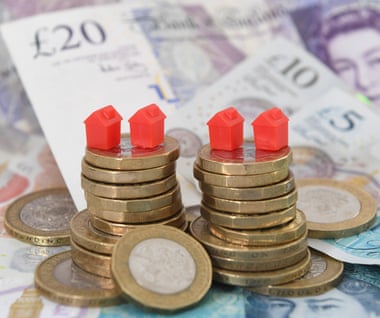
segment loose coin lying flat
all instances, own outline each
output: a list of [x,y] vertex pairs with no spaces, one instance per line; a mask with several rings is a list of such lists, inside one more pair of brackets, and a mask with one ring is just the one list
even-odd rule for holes
[[256,214],[242,214],[222,212],[213,209],[206,206],[202,201],[200,208],[200,212],[203,217],[211,223],[224,227],[234,229],[244,229],[249,230],[270,228],[275,226],[282,225],[294,219],[296,215],[296,204],[290,207],[282,210],[276,211],[270,213]]
[[66,188],[56,188],[33,192],[22,197],[13,202],[6,210],[4,220],[4,225],[8,233],[20,240],[31,244],[43,246],[52,246],[69,245],[70,241],[70,230],[69,225],[71,219],[77,211],[69,193]]
[[276,270],[294,265],[300,261],[306,256],[307,252],[307,247],[304,248],[291,254],[288,254],[279,258],[272,259],[268,260],[255,259],[251,260],[247,259],[242,260],[233,258],[225,258],[217,256],[211,255],[210,256],[213,266],[221,269],[225,269],[234,271],[247,272],[260,272],[265,271]]
[[244,246],[230,243],[220,239],[211,234],[208,227],[208,223],[204,218],[200,217],[191,222],[190,227],[190,234],[205,246],[210,255],[228,258],[245,260],[244,259],[253,261],[255,259],[267,260],[272,259],[277,259],[304,249],[307,247],[307,238],[306,233],[296,240],[283,244],[268,246]]
[[91,215],[113,222],[134,224],[147,223],[159,221],[164,220],[178,213],[183,207],[182,200],[178,200],[172,204],[165,206],[161,208],[143,212],[121,212],[102,210],[92,210],[90,207],[88,210]]
[[277,183],[272,184],[263,186],[256,187],[242,188],[228,187],[216,186],[208,184],[203,182],[199,182],[199,185],[202,192],[211,196],[227,199],[234,200],[261,200],[273,198],[281,196],[287,194],[295,189],[295,180],[293,175],[289,170],[289,176],[284,180]]
[[146,149],[146,148],[135,147],[131,145],[129,134],[122,134],[121,138],[120,145],[109,150],[102,150],[91,148],[86,148],[85,159],[89,164],[105,169],[126,170],[139,170],[157,167],[165,165],[172,161],[175,161],[179,156],[179,145],[176,139],[165,135],[164,143],[153,148]]
[[115,305],[122,302],[121,292],[112,279],[103,278],[98,276],[83,272],[72,263],[71,252],[67,251],[52,256],[40,263],[36,269],[34,279],[36,287],[40,290],[42,294],[51,300],[60,303],[72,306],[104,306]]
[[140,170],[115,170],[105,169],[93,166],[89,164],[83,159],[81,167],[83,175],[92,180],[106,183],[125,184],[134,184],[138,183],[149,182],[162,179],[167,177],[175,173],[175,161],[171,162],[163,166],[152,168]]
[[166,310],[177,310],[194,304],[201,300],[211,286],[212,270],[210,258],[202,245],[187,234],[176,228],[164,225],[146,226],[140,230],[129,232],[119,240],[115,247],[112,259],[112,272],[116,281],[127,296],[146,306]]
[[214,197],[203,193],[202,199],[205,204],[209,207],[221,211],[226,211],[231,213],[254,214],[258,214],[272,212],[277,210],[281,210],[289,207],[295,204],[297,200],[297,191],[293,189],[293,191],[280,197],[262,200],[230,200],[223,198]]
[[309,232],[309,237],[316,238],[338,238],[357,234],[367,229],[374,223],[376,216],[376,203],[372,196],[360,188],[351,184],[339,181],[328,179],[303,179],[297,180],[298,196],[297,207],[305,213]]
[[276,151],[257,150],[253,141],[245,141],[242,146],[231,151],[215,150],[211,149],[209,144],[202,147],[198,152],[197,163],[201,169],[219,174],[234,175],[250,175],[266,173],[287,168],[292,158],[292,154],[290,148],[286,147]]
[[262,294],[280,297],[303,297],[317,295],[324,293],[333,288],[337,285],[343,276],[344,264],[326,255],[311,249],[311,266],[308,272],[303,276],[292,282],[284,284],[263,286],[259,288],[254,288],[249,290]]
[[172,204],[176,201],[181,199],[181,194],[179,184],[175,184],[177,185],[168,191],[162,194],[151,197],[139,199],[129,199],[125,200],[111,199],[93,195],[91,192],[85,192],[85,195],[88,208],[92,210],[104,211],[105,210],[109,211],[122,212],[143,212],[161,208],[168,205]]
[[301,236],[306,232],[306,219],[303,212],[297,209],[296,213],[296,217],[291,221],[283,225],[265,229],[251,230],[236,230],[223,227],[210,223],[209,224],[210,233],[223,240],[236,244],[244,245],[263,246],[276,245],[281,244],[295,240]]
[[[97,229],[103,232],[108,233],[114,235],[122,236],[128,232],[132,230],[141,228],[143,226],[152,225],[152,223],[131,224],[111,222],[97,217],[92,215],[90,219],[92,225]],[[186,220],[185,209],[182,209],[179,213],[169,218],[162,221],[156,222],[153,224],[161,224],[173,226],[177,228],[182,228]]]
[[72,259],[75,264],[79,267],[87,272],[100,276],[110,278],[112,277],[111,270],[111,254],[102,254],[93,252],[86,249],[78,245],[75,241],[71,240],[71,247]]
[[133,199],[150,197],[156,195],[162,194],[168,191],[177,185],[176,175],[174,174],[164,179],[152,182],[143,183],[139,184],[128,184],[118,185],[103,183],[96,182],[87,178],[83,174],[81,177],[81,185],[84,190],[98,196],[117,199]]
[[307,248],[308,252],[307,255],[299,262],[291,266],[277,270],[270,271],[252,272],[243,272],[227,270],[214,267],[213,270],[213,280],[230,285],[247,287],[248,286],[262,286],[285,283],[292,281],[302,276],[309,270],[311,261],[310,252]]
[[218,174],[210,172],[203,170],[195,163],[193,167],[193,172],[194,176],[198,181],[209,184],[217,186],[227,187],[246,188],[251,187],[262,186],[279,182],[287,178],[289,174],[287,167],[282,169],[271,172],[253,175],[226,175]]
[[114,246],[119,238],[119,237],[100,232],[94,228],[90,221],[89,214],[87,210],[83,210],[75,215],[72,219],[70,223],[71,235],[71,239],[81,246],[85,248],[90,251],[106,254],[111,254]]

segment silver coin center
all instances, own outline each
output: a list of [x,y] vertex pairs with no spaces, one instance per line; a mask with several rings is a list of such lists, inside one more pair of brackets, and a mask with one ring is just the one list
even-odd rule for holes
[[75,206],[70,196],[66,194],[48,194],[48,195],[34,199],[34,200],[24,205],[20,212],[20,218],[23,223],[35,229],[45,231],[53,231],[69,229],[69,224],[72,217],[76,212]]
[[311,266],[308,272],[302,277],[298,280],[306,280],[314,278],[319,276],[326,271],[327,267],[327,263],[325,259],[319,255],[312,253],[311,254]]
[[345,221],[356,217],[360,212],[361,205],[359,200],[354,195],[347,191],[325,186],[306,186],[298,188],[298,198],[297,205],[305,214],[308,221],[319,223],[333,223]]
[[183,291],[191,285],[195,277],[196,271],[196,266],[192,257],[186,248],[176,242],[167,239],[159,238],[151,238],[143,241],[137,244],[131,251],[128,263],[132,275],[139,285],[151,291],[161,294],[173,294]]

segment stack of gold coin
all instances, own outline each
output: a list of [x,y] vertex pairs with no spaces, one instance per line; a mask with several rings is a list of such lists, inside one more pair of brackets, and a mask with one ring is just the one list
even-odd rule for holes
[[291,149],[286,147],[276,151],[257,150],[252,141],[246,141],[240,148],[230,151],[214,150],[208,145],[201,147],[194,165],[194,174],[202,191],[202,201],[200,207],[201,216],[193,221],[190,227],[191,234],[202,243],[209,252],[213,265],[214,280],[229,284],[243,286],[263,286],[286,283],[301,277],[308,271],[310,264],[310,253],[307,246],[307,235],[306,220],[303,212],[296,208],[297,194],[294,178],[289,168],[292,157]]
[[129,134],[122,134],[120,145],[108,151],[88,148],[82,161],[82,170],[81,183],[84,191],[87,204],[87,209],[78,213],[71,221],[71,242],[73,262],[82,269],[93,274],[111,278],[111,259],[113,248],[117,242],[123,235],[132,230],[146,225],[157,224],[169,225],[184,230],[187,225],[185,213],[181,198],[180,188],[176,178],[176,160],[179,155],[179,144],[174,138],[166,136],[164,143],[154,148],[139,148],[131,146]]

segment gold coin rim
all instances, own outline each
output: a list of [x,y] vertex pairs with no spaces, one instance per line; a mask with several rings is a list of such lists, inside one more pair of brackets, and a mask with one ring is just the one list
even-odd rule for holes
[[[122,157],[119,152],[113,154],[109,151],[100,150],[92,148],[86,148],[85,155],[85,160],[92,165],[103,168],[118,170],[137,170],[153,168],[167,164],[171,161],[175,161],[179,156],[179,143],[175,138],[165,135],[163,144],[161,146],[160,151],[153,153],[153,152],[148,155],[132,157]],[[129,139],[130,137],[128,133],[121,134],[121,139]]]
[[[322,186],[340,189],[348,192],[358,199],[360,203],[360,210],[357,216],[351,219],[338,222],[326,223],[322,223],[307,221],[309,232],[309,238],[339,238],[352,235],[357,234],[367,229],[375,222],[377,213],[375,199],[368,193],[362,189],[347,182],[324,178],[308,178],[306,179],[302,179],[296,180],[297,187],[300,188],[308,186]],[[307,219],[307,213],[305,213],[306,217]]]
[[298,238],[307,231],[307,227],[306,218],[304,214],[301,210],[297,209],[295,218],[285,224],[276,226],[271,228],[252,230],[237,230],[224,227],[209,223],[210,232],[215,236],[223,240],[225,240],[231,243],[249,246],[263,246],[276,245],[282,243],[289,242]]
[[303,297],[321,294],[333,288],[338,284],[343,277],[344,263],[333,258],[325,254],[310,248],[312,254],[314,253],[324,258],[326,262],[326,270],[318,276],[307,279],[297,280],[285,284],[277,285],[269,285],[264,287],[249,289],[254,292],[271,296],[290,297]]
[[67,188],[57,187],[59,188],[52,188],[35,191],[25,195],[17,199],[8,206],[5,212],[4,219],[4,226],[9,234],[21,241],[31,244],[41,246],[58,246],[69,245],[70,241],[70,230],[69,226],[63,230],[46,231],[33,228],[23,222],[20,217],[20,213],[23,207],[30,202],[41,197],[53,194],[65,194],[71,196]]
[[[148,226],[138,231],[132,231],[126,234],[119,240],[114,249],[112,260],[112,272],[116,281],[125,295],[146,306],[163,310],[176,310],[184,308],[194,304],[202,299],[211,286],[212,276],[212,266],[209,256],[201,244],[183,231],[173,227],[165,225],[155,225],[153,226]],[[164,238],[173,241],[185,247],[192,257],[196,265],[196,276],[192,284],[186,289],[178,293],[165,295],[153,292],[144,288],[137,283],[129,270],[128,266],[124,266],[128,261],[129,256],[134,246],[142,241],[153,238]]]
[[192,236],[200,242],[205,247],[209,254],[226,258],[245,259],[250,259],[252,260],[261,258],[263,260],[277,258],[288,254],[307,246],[307,233],[305,232],[300,238],[284,244],[274,245],[266,247],[260,246],[246,246],[230,243],[214,236],[209,232],[207,220],[200,216],[193,220],[190,224],[189,230]]
[[[198,151],[198,155],[196,161],[199,166],[204,170],[215,173],[227,175],[252,175],[266,173],[281,169],[288,166],[292,160],[292,152],[290,147],[286,147],[287,153],[275,159],[268,161],[251,161],[241,162],[226,159],[222,161],[219,161],[211,156],[212,149],[210,148],[210,144],[206,144]],[[243,147],[247,145],[254,145],[254,141],[247,141],[241,146]],[[285,149],[281,149],[280,151],[273,152],[267,151],[273,155],[277,153],[285,151]]]
[[235,200],[262,200],[266,199],[275,198],[286,194],[290,192],[296,188],[295,184],[295,179],[293,173],[289,170],[289,174],[286,179],[279,182],[268,185],[253,187],[243,188],[229,187],[217,186],[213,185],[203,182],[199,182],[199,186],[202,192],[212,196],[226,199]]
[[200,209],[200,213],[202,217],[203,217],[211,223],[228,228],[235,229],[249,230],[269,228],[281,225],[286,223],[294,219],[296,215],[296,204],[293,205],[285,209],[266,213],[256,214],[244,214],[230,213],[216,210],[209,207],[201,201]]
[[278,284],[288,282],[293,280],[302,276],[307,272],[310,267],[311,257],[309,249],[307,247],[307,253],[305,257],[299,262],[293,265],[277,270],[270,271],[250,272],[243,272],[227,270],[213,267],[213,279],[216,281],[232,285],[245,287],[248,286],[262,286],[274,284]]
[[294,190],[284,195],[275,198],[260,200],[231,200],[223,198],[220,198],[203,193],[202,196],[202,200],[207,206],[216,210],[239,214],[263,214],[278,210],[284,209],[296,204],[297,198],[297,192],[295,188]]
[[95,181],[107,183],[124,184],[132,184],[148,182],[164,179],[170,175],[175,173],[175,161],[170,162],[164,165],[152,168],[145,169],[139,170],[118,170],[104,169],[100,167],[93,166],[90,164],[83,158],[81,164],[81,170],[83,175],[90,179]]
[[71,251],[66,251],[54,255],[41,262],[37,267],[35,271],[34,280],[36,287],[40,290],[43,295],[52,300],[64,304],[74,306],[101,306],[116,305],[122,302],[121,292],[117,286],[112,289],[92,289],[86,288],[82,289],[70,287],[61,283],[55,278],[54,271],[57,265],[64,261],[71,258]]
[[70,229],[71,239],[79,245],[86,249],[90,251],[106,254],[111,254],[114,246],[119,238],[106,233],[98,233],[90,228],[94,225],[91,222],[90,216],[87,210],[82,210],[75,215],[72,219],[70,223]]

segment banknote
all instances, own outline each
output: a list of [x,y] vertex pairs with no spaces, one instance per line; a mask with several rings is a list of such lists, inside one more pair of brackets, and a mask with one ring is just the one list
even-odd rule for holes
[[380,313],[380,308],[378,302],[380,291],[379,277],[380,271],[378,267],[358,265],[350,265],[345,268],[343,280],[333,289],[321,295],[315,296],[291,298],[272,297],[260,295],[247,291],[244,292],[245,304],[245,317],[255,318],[264,317],[269,318],[312,317],[350,317],[354,318],[361,317],[377,317]]
[[168,133],[179,140],[182,146],[181,157],[178,164],[180,172],[191,181],[192,179],[192,165],[200,145],[209,143],[207,121],[218,111],[229,106],[234,106],[244,118],[244,136],[252,139],[253,133],[251,123],[260,112],[275,106],[280,107],[283,111],[290,115],[307,106],[311,100],[332,86],[345,87],[344,83],[325,66],[301,48],[282,38],[278,38],[258,50],[251,56],[238,65],[231,71],[204,91],[199,93],[179,110],[167,118]]
[[133,10],[133,16],[129,18],[132,24],[137,24],[141,27],[157,58],[164,70],[179,104],[183,104],[201,90],[211,84],[245,58],[245,54],[229,42],[227,36],[222,33],[212,21],[212,18],[201,5],[174,5],[171,4]]
[[[296,178],[313,177],[326,177],[345,181],[361,187],[375,198],[379,208],[380,204],[380,172],[378,168],[380,143],[380,117],[373,111],[373,107],[368,106],[352,95],[338,89],[332,89],[323,96],[309,103],[307,107],[293,115],[290,120],[289,138],[294,149],[294,162],[292,166]],[[310,239],[309,245],[345,262],[368,264],[380,264],[378,237],[380,217],[378,216],[375,224],[368,230],[355,236],[338,239],[320,240]]]
[[379,61],[380,53],[380,1],[323,1],[310,6],[296,9],[291,12],[290,16],[301,37],[306,48],[335,72],[352,87],[364,94],[380,107],[380,65]]

